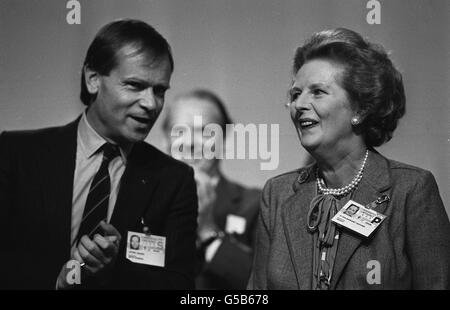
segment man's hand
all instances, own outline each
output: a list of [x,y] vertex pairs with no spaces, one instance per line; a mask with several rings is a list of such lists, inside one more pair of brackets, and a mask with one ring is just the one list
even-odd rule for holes
[[[102,277],[108,269],[112,267],[116,259],[119,249],[121,239],[121,235],[113,226],[102,221],[100,226],[104,232],[105,236],[102,236],[96,233],[92,239],[85,235],[81,238],[77,248],[74,252],[72,259],[77,260],[83,267],[81,268],[82,272],[81,282],[82,281],[90,277]],[[70,287],[66,280],[68,270],[66,267],[67,262],[62,268],[58,280],[57,285],[58,289],[64,289]]]
[[85,235],[81,238],[77,248],[74,253],[73,257],[81,263],[85,263],[84,268],[87,272],[87,275],[96,275],[106,269],[110,268],[114,263],[118,253],[121,239],[121,235],[113,226],[102,221],[100,225],[106,236],[102,236],[96,233],[92,239]]

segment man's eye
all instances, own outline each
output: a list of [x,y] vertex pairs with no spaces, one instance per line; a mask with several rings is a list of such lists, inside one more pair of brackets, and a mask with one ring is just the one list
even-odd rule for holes
[[162,87],[154,87],[153,91],[155,96],[160,97],[158,98],[162,98],[164,97],[167,90],[166,88]]
[[126,85],[129,89],[137,91],[140,91],[144,89],[145,87],[142,85],[138,83],[130,82],[129,81]]

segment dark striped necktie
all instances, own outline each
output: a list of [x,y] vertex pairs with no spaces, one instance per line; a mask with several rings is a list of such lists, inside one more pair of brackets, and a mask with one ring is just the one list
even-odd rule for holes
[[78,243],[79,239],[84,235],[92,237],[94,233],[96,233],[100,226],[99,225],[101,220],[107,221],[107,216],[111,186],[110,178],[108,168],[110,162],[116,157],[120,155],[120,152],[118,147],[109,143],[107,143],[102,146],[103,152],[103,158],[102,163],[91,184],[87,198],[83,215],[76,241]]

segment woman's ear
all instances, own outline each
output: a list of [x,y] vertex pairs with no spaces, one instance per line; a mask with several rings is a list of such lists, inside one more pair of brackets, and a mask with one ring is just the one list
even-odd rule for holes
[[95,71],[94,71],[87,66],[84,66],[83,71],[84,69],[84,74],[85,84],[88,91],[91,95],[96,95],[99,89],[100,80],[99,79],[99,74]]

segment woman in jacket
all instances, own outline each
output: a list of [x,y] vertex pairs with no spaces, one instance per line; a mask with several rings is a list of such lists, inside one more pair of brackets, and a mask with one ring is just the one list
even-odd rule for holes
[[288,106],[301,143],[317,162],[313,165],[272,178],[265,185],[261,206],[253,268],[248,288],[256,289],[448,289],[450,273],[450,224],[432,174],[425,170],[385,158],[374,149],[390,140],[399,120],[405,114],[405,96],[401,74],[396,69],[382,47],[368,42],[357,33],[347,29],[339,28],[316,33],[296,51],[293,69],[294,76]]

